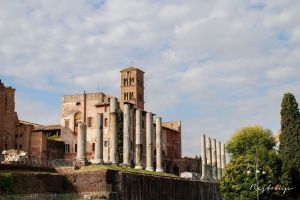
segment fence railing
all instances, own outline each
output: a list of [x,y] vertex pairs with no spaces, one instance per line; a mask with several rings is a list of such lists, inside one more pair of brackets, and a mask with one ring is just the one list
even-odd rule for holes
[[48,193],[44,194],[25,194],[5,195],[0,195],[0,200],[81,200],[94,199],[101,200],[108,199],[106,196],[98,193],[79,193],[59,194],[55,194]]
[[72,159],[60,159],[46,160],[42,160],[33,156],[25,156],[21,157],[18,155],[7,155],[4,154],[0,155],[0,163],[3,164],[9,164],[24,165],[33,166],[52,167],[63,167],[72,166],[76,164],[76,161]]

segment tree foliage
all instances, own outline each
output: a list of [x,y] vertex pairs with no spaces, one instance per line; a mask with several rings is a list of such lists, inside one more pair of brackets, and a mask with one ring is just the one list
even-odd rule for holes
[[258,147],[262,147],[268,150],[272,150],[275,144],[275,141],[273,136],[271,130],[267,129],[262,128],[264,127],[258,126],[252,126],[248,127],[245,127],[238,130],[233,134],[230,140],[227,145],[227,152],[232,156],[237,156],[251,154],[255,154],[258,148]]
[[118,161],[121,163],[123,162],[123,112],[119,109],[117,113],[117,133],[118,137],[117,142],[118,147],[117,148]]
[[295,191],[300,191],[300,116],[297,102],[293,94],[289,93],[285,93],[282,100],[281,107],[281,127],[280,142],[279,153],[283,163],[283,171],[292,178],[292,186],[295,187]]
[[[227,145],[227,151],[231,157],[230,162],[225,166],[224,173],[221,182],[221,189],[223,198],[228,200],[239,199],[256,199],[256,189],[254,184],[256,184],[255,171],[255,165],[257,162],[257,169],[259,170],[258,177],[259,188],[266,188],[269,186],[273,187],[280,182],[281,163],[277,154],[273,147],[276,145],[271,131],[260,126],[253,126],[249,127],[245,127],[238,130],[233,134]],[[270,190],[265,192],[259,191],[260,199],[284,199],[283,194],[274,190]],[[263,171],[267,173],[264,174],[260,173]]]

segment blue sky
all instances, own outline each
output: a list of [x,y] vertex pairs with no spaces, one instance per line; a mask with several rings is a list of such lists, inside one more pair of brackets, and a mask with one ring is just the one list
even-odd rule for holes
[[252,125],[261,125],[277,132],[280,125],[280,105],[283,94],[288,91],[293,92],[300,102],[300,23],[299,19],[300,1],[284,0],[212,0],[208,1],[190,0],[138,0],[113,0],[107,1],[89,0],[46,0],[42,1],[30,0],[0,1],[0,78],[7,84],[16,88],[16,108],[20,119],[45,124],[60,123],[60,99],[62,95],[84,92],[95,92],[99,90],[119,97],[119,70],[133,63],[145,72],[145,93],[146,109],[158,114],[165,120],[183,120],[183,154],[193,156],[200,151],[200,135],[204,133],[211,137],[225,142],[237,128]]

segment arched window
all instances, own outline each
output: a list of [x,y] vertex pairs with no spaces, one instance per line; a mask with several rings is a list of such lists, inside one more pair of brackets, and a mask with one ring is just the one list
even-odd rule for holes
[[82,114],[83,113],[79,112],[75,114],[74,117],[74,127],[78,127],[78,124],[81,120],[82,122]]
[[134,77],[133,77],[131,78],[130,79],[130,85],[134,85]]

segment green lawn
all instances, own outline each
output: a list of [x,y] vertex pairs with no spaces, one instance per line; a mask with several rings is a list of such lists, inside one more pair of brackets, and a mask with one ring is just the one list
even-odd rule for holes
[[106,169],[119,171],[131,173],[135,173],[148,175],[161,176],[172,177],[176,177],[175,175],[162,172],[154,172],[148,171],[141,169],[135,169],[127,167],[112,165],[108,165],[92,164],[87,166],[81,167],[81,170],[87,171],[91,171],[99,169]]

